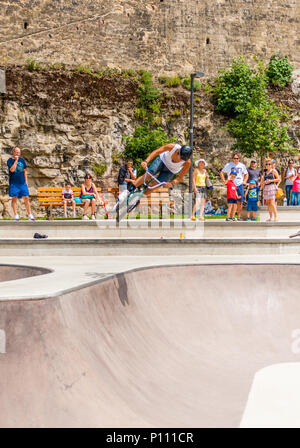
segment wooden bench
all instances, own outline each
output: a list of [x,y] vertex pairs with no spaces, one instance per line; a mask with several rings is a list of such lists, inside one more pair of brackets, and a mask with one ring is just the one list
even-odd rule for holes
[[153,207],[158,207],[159,209],[159,217],[162,218],[163,214],[163,207],[166,206],[172,207],[174,205],[174,201],[171,201],[169,195],[169,190],[170,189],[161,187],[156,189],[147,195],[145,195],[141,198],[140,205],[142,207],[147,207],[148,209],[148,214],[151,215],[153,210]]
[[[38,199],[39,205],[46,207],[46,213],[47,219],[52,219],[52,215],[53,207],[58,206],[63,206],[62,191],[64,187],[38,187]],[[74,194],[74,198],[76,197],[80,197],[81,193],[81,187],[73,187],[72,190]],[[82,206],[85,204],[82,202],[75,202],[77,206]],[[97,188],[98,193],[101,193],[101,188]],[[97,213],[98,211],[98,204],[97,206]],[[66,204],[69,206],[70,204]]]
[[[169,195],[169,189],[161,187],[156,189],[147,195],[143,195],[140,202],[140,207],[147,207],[149,216],[152,210],[155,206],[159,208],[159,217],[162,217],[163,213],[163,206],[170,206],[170,207],[174,205],[174,201],[171,201]],[[119,189],[116,187],[107,188],[107,192],[113,195],[116,199],[119,193]]]

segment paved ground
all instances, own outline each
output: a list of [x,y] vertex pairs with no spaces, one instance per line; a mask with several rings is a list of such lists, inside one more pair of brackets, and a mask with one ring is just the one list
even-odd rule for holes
[[[21,426],[190,427],[238,427],[242,419],[254,376],[258,370],[276,363],[299,362],[299,354],[293,350],[293,334],[300,326],[300,305],[297,289],[299,283],[300,265],[250,265],[251,260],[239,257],[246,265],[207,265],[156,267],[120,274],[122,270],[150,265],[147,259],[125,257],[119,260],[107,258],[72,260],[66,267],[63,259],[34,259],[34,264],[50,268],[56,266],[56,273],[11,282],[11,299],[16,292],[14,284],[18,283],[24,297],[30,298],[29,286],[37,298],[42,282],[36,290],[34,284],[48,278],[48,296],[73,285],[75,280],[82,286],[100,276],[115,272],[119,274],[99,283],[45,300],[0,301],[0,328],[5,330],[6,343],[1,358],[0,395],[0,427]],[[166,257],[152,260],[151,264],[177,264],[178,260]],[[294,257],[269,260],[265,257],[255,262],[300,262]],[[234,258],[204,258],[205,263],[234,262]],[[0,289],[3,299],[9,292],[9,282],[3,282]],[[201,263],[201,259],[185,258],[186,263]],[[5,260],[20,263],[21,259]],[[276,397],[276,383],[272,394]],[[260,409],[254,406],[256,415]]]
[[103,257],[99,256],[77,257],[62,256],[56,257],[52,256],[48,257],[0,257],[0,264],[18,265],[43,267],[53,272],[33,278],[26,278],[13,281],[1,282],[0,293],[0,300],[36,299],[50,297],[68,292],[79,287],[87,286],[112,275],[146,267],[157,266],[193,264],[243,264],[247,263],[262,264],[296,264],[300,263],[300,255],[287,254],[289,255],[227,255],[221,256],[211,255],[199,256],[195,255],[175,256],[125,256],[119,257],[107,256]]

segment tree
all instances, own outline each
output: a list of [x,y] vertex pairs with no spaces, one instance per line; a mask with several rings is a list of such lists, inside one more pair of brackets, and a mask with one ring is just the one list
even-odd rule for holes
[[261,156],[274,152],[294,151],[288,133],[289,115],[283,107],[277,106],[269,97],[267,88],[268,80],[263,62],[256,60],[256,68],[251,68],[249,64],[245,63],[243,57],[238,59],[234,59],[233,63],[228,70],[222,71],[216,81],[214,92],[218,110],[232,117],[227,126],[230,135],[236,139],[232,149],[238,149],[246,155],[251,156],[255,153]]

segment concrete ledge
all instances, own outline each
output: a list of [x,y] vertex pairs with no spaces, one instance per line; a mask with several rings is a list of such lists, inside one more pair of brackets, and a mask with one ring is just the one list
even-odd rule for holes
[[276,254],[300,254],[300,239],[233,238],[176,239],[137,239],[133,238],[121,239],[117,238],[113,239],[62,239],[33,240],[23,239],[1,239],[0,256],[58,256],[62,255],[77,256],[127,256],[178,255],[225,255]]

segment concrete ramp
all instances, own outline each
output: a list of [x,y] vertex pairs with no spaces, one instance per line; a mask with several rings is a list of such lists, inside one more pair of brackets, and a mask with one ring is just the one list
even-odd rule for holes
[[6,346],[0,356],[0,427],[7,427],[150,427],[239,427],[242,418],[255,373],[259,370],[272,364],[299,361],[300,356],[293,338],[300,326],[300,304],[298,290],[300,265],[207,265],[150,268],[126,273],[59,297],[32,301],[0,302],[0,329],[5,332]]

